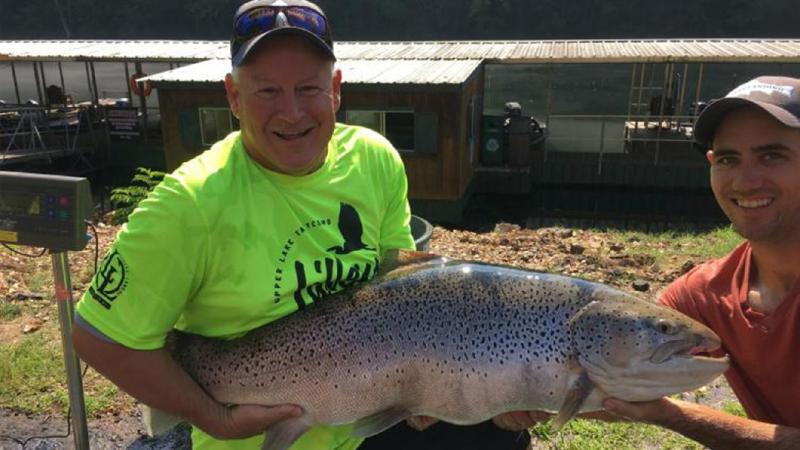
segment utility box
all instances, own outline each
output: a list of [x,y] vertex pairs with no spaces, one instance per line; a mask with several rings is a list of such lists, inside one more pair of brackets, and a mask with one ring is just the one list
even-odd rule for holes
[[502,165],[505,161],[505,149],[503,144],[504,136],[504,126],[505,118],[501,116],[483,116],[481,126],[481,144],[480,159],[483,164],[488,165]]

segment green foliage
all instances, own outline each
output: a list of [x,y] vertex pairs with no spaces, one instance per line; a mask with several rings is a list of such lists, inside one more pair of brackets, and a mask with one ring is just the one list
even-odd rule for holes
[[726,402],[722,407],[722,411],[726,412],[726,413],[740,417],[747,417],[745,412],[741,404],[737,401]]
[[163,179],[166,173],[142,167],[138,167],[132,179],[132,184],[128,186],[117,188],[112,190],[110,199],[114,207],[114,212],[112,218],[112,224],[119,224],[127,222],[127,218],[134,210],[138,206],[139,202],[146,198],[149,194]]
[[0,301],[0,319],[7,320],[11,320],[21,315],[22,311],[22,307],[18,305],[9,301]]

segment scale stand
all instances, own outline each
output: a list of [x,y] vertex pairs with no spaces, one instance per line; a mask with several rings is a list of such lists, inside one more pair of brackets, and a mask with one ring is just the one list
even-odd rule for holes
[[55,289],[67,380],[74,443],[77,450],[89,450],[89,443],[79,359],[73,349],[71,337],[74,311],[68,256],[68,250],[79,251],[87,245],[86,222],[92,211],[92,199],[88,180],[82,178],[0,171],[0,242],[46,248],[51,251]]
[[55,288],[55,295],[58,306],[59,322],[62,340],[64,360],[68,385],[68,393],[71,416],[71,421],[74,438],[75,448],[79,450],[89,450],[89,444],[87,423],[79,359],[72,346],[72,327],[74,315],[74,307],[68,257],[68,252],[52,252],[53,273]]

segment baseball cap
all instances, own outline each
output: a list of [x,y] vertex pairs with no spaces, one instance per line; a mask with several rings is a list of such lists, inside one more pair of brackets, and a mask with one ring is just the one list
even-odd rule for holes
[[327,19],[321,8],[312,2],[304,0],[252,0],[243,4],[238,8],[234,18],[233,31],[230,43],[232,66],[240,66],[258,45],[273,37],[283,35],[295,35],[306,38],[315,45],[326,55],[335,60],[330,27]]
[[708,144],[712,142],[717,127],[721,122],[726,114],[734,109],[746,106],[754,106],[766,112],[785,125],[792,128],[800,128],[800,79],[776,76],[762,76],[749,81],[735,88],[723,98],[712,101],[699,116],[694,127],[694,134],[695,140],[701,143]]

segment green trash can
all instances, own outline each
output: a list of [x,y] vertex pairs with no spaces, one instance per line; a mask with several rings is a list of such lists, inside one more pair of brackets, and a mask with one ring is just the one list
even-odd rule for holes
[[483,116],[481,124],[481,142],[480,159],[483,164],[488,165],[502,165],[505,161],[505,149],[503,143],[505,118],[502,116]]

